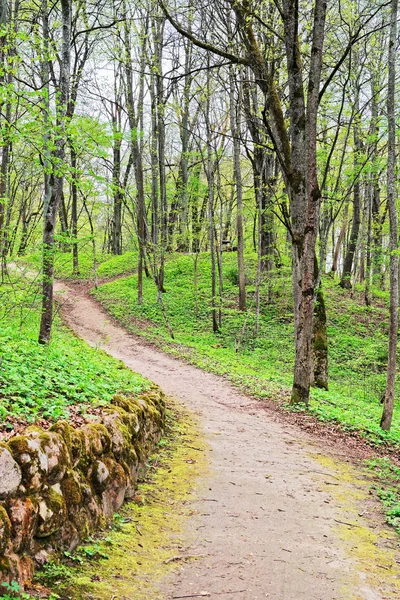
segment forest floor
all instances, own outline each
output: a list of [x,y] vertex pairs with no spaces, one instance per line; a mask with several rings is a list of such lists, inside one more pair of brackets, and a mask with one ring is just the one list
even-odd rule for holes
[[[358,465],[360,452],[343,438],[338,446],[323,435],[312,435],[285,420],[284,416],[264,403],[242,395],[222,378],[163,354],[142,339],[134,337],[113,321],[88,294],[86,284],[58,282],[57,289],[65,320],[78,336],[122,361],[130,368],[160,385],[165,392],[196,413],[205,439],[208,468],[201,471],[196,483],[197,497],[191,501],[190,517],[183,532],[185,555],[197,559],[177,561],[177,565],[184,563],[168,580],[159,582],[159,591],[152,596],[147,595],[148,600],[204,597],[245,600],[275,599],[280,600],[380,600],[400,598],[400,581],[398,573],[400,558],[398,537],[394,531],[385,525],[379,502],[371,491],[371,475]],[[126,596],[117,596],[118,600],[138,598],[127,589]]]

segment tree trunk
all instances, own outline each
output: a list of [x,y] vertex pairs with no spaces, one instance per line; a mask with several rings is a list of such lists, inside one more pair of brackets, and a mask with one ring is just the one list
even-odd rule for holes
[[314,312],[313,339],[313,352],[314,374],[314,379],[313,384],[316,387],[328,390],[328,348],[326,322],[326,311],[324,297],[321,285],[320,283],[316,297]]
[[243,221],[243,190],[240,159],[240,116],[241,94],[241,88],[238,93],[239,98],[235,98],[235,81],[233,67],[230,70],[230,124],[233,141],[234,180],[236,188],[237,202],[237,233],[238,249],[237,253],[238,259],[239,306],[239,310],[245,311],[246,307],[245,270],[244,269],[244,244]]
[[[54,156],[57,164],[57,172],[49,177],[45,173],[45,194],[46,200],[44,210],[43,251],[42,311],[38,343],[47,344],[50,340],[53,317],[53,291],[54,269],[54,238],[56,219],[63,196],[63,186],[64,178],[62,174],[63,164],[65,160],[66,128],[65,120],[66,116],[69,90],[70,66],[70,51],[71,19],[72,13],[71,0],[61,0],[62,24],[62,53],[60,65],[59,98],[57,105],[57,136],[55,142]],[[49,65],[49,37],[47,0],[42,0],[43,35],[45,50],[43,75],[48,77]],[[48,126],[48,100],[46,100],[45,115],[45,132]]]
[[388,151],[387,184],[388,205],[390,225],[390,309],[389,332],[388,359],[386,388],[384,402],[384,407],[380,425],[383,430],[390,431],[393,414],[397,357],[398,325],[399,293],[398,224],[396,205],[395,167],[396,153],[395,92],[397,29],[398,0],[391,0],[391,16],[388,65],[389,69],[388,82],[387,112],[388,116]]
[[166,292],[164,285],[165,269],[165,256],[168,240],[168,207],[167,203],[165,146],[166,142],[165,127],[165,110],[164,87],[164,82],[162,74],[162,56],[164,27],[165,21],[159,18],[157,26],[156,49],[155,59],[157,67],[156,82],[156,93],[158,136],[159,185],[160,185],[160,222],[161,228],[160,237],[159,266],[157,279],[159,294]]
[[212,322],[213,332],[215,333],[219,331],[216,304],[216,267],[214,225],[214,169],[212,153],[210,117],[210,73],[207,69],[207,88],[206,111],[205,118],[206,122],[207,142],[207,165],[206,170],[208,189],[208,206],[209,228],[209,239],[211,263],[211,294]]
[[113,162],[112,181],[113,203],[113,212],[111,226],[111,246],[113,255],[122,255],[122,198],[121,175],[121,146],[122,142],[121,125],[121,110],[117,97],[113,109]]
[[72,169],[71,188],[71,194],[72,198],[71,207],[71,222],[72,244],[73,272],[74,275],[79,275],[79,265],[78,242],[78,203],[77,160],[77,156],[72,143],[70,145],[71,165]]
[[290,176],[291,189],[293,233],[293,293],[297,306],[295,306],[295,354],[294,377],[291,400],[293,404],[301,402],[308,404],[312,372],[312,346],[315,287],[318,278],[315,273],[316,255],[316,242],[318,230],[321,194],[318,183],[316,150],[317,146],[317,117],[322,61],[322,53],[327,5],[326,0],[317,0],[315,7],[313,37],[311,53],[310,76],[307,98],[307,107],[304,111],[304,101],[300,92],[303,88],[301,66],[298,62],[298,37],[296,16],[285,16],[288,20],[288,28],[294,28],[287,34],[287,40],[292,44],[292,54],[288,61],[289,73],[293,73],[294,80],[291,92],[292,113],[291,124],[296,133],[292,138],[292,162],[296,177]]
[[360,161],[361,143],[359,127],[359,92],[357,87],[355,99],[355,113],[354,136],[354,168],[356,180],[355,179],[353,194],[353,214],[352,227],[348,247],[344,261],[342,275],[340,283],[341,288],[351,289],[351,276],[361,221],[361,189],[359,172],[360,170]]

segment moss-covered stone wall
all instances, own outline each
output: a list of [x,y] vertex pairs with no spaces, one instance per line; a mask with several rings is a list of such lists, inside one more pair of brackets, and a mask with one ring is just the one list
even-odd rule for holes
[[71,551],[87,536],[116,513],[124,501],[132,497],[139,470],[163,433],[165,413],[164,396],[160,389],[154,385],[148,392],[134,398],[115,396],[112,402],[95,421],[76,429],[65,421],[59,421],[46,432],[38,427],[28,427],[23,434],[10,439],[7,444],[0,444],[0,582],[18,581],[22,584],[31,580],[35,567],[46,562],[59,551]]

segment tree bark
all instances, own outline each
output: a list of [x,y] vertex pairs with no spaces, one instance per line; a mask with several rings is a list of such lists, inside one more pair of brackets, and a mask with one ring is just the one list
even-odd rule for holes
[[244,311],[246,308],[245,270],[244,269],[244,244],[243,221],[243,189],[240,158],[240,140],[239,136],[241,95],[241,88],[236,99],[235,88],[235,80],[232,66],[230,72],[230,124],[233,141],[233,161],[234,165],[233,169],[234,181],[236,189],[236,193],[237,205],[236,209],[237,217],[237,233],[238,249],[237,253],[238,261],[239,306],[239,310]]
[[356,179],[354,183],[353,196],[353,212],[352,227],[348,246],[344,262],[340,286],[345,289],[351,289],[351,276],[356,249],[361,221],[361,187],[359,174],[360,168],[360,161],[361,143],[359,125],[359,98],[358,79],[356,82],[355,107],[354,142],[354,170]]
[[388,116],[388,155],[387,178],[387,190],[390,227],[390,308],[389,331],[388,358],[386,387],[383,412],[380,425],[383,430],[390,431],[393,414],[397,357],[398,325],[399,293],[398,225],[396,205],[395,168],[396,154],[396,133],[395,110],[395,93],[397,26],[398,0],[391,0],[391,15],[388,64],[389,69],[388,80],[387,112]]
[[[66,119],[69,90],[70,68],[70,44],[72,11],[71,0],[61,0],[62,26],[62,52],[60,65],[59,98],[56,108],[57,112],[57,134],[55,143],[53,172],[50,177],[45,173],[45,193],[43,243],[43,272],[42,295],[42,311],[38,343],[46,344],[50,341],[53,317],[54,248],[54,237],[57,214],[62,201],[64,177],[62,171],[65,158],[66,130]],[[44,48],[44,76],[48,78],[49,64],[49,40],[47,0],[42,0],[42,13]],[[49,102],[47,97],[45,111],[45,136],[47,135]]]

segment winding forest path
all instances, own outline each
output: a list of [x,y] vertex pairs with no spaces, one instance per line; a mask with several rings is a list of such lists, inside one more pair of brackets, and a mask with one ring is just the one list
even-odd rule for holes
[[84,285],[57,283],[57,295],[62,304],[65,319],[78,336],[123,361],[129,367],[158,384],[163,390],[198,414],[210,449],[209,456],[210,467],[205,481],[198,482],[199,495],[193,506],[193,516],[190,520],[188,536],[191,546],[186,553],[199,556],[198,560],[186,562],[160,592],[163,599],[204,597],[239,600],[362,600],[378,600],[400,598],[397,557],[398,538],[385,526],[375,501],[370,493],[368,477],[342,457],[333,455],[325,450],[323,443],[293,426],[280,422],[277,416],[263,409],[262,405],[240,394],[222,378],[207,373],[157,351],[113,322],[93,299],[88,296]]

